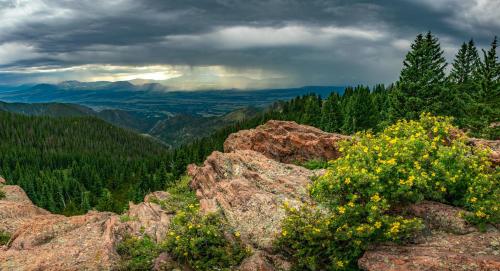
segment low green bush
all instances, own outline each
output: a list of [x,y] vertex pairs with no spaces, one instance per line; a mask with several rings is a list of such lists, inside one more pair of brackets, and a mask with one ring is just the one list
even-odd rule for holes
[[133,236],[129,236],[125,236],[123,240],[118,244],[117,248],[117,252],[121,257],[121,261],[120,265],[119,270],[142,271],[151,270],[152,268],[154,259],[159,255],[160,251],[158,245],[147,235],[140,237]]
[[[165,210],[175,214],[170,224],[166,239],[160,244],[155,243],[149,236],[140,237],[126,236],[118,247],[118,253],[122,256],[121,269],[126,270],[150,270],[153,261],[161,252],[167,252],[178,262],[189,266],[195,270],[229,270],[240,263],[250,253],[242,246],[238,231],[234,233],[218,213],[202,215],[199,211],[198,202],[194,193],[189,187],[190,177],[182,177],[175,185],[167,189],[169,196],[166,200],[153,199],[152,202],[159,204]],[[123,214],[120,219],[124,222],[134,219]]]
[[182,176],[175,184],[167,189],[169,196],[166,200],[158,201],[160,200],[152,200],[161,205],[162,209],[166,210],[166,211],[174,213],[187,208],[189,206],[197,204],[198,201],[194,192],[189,186],[190,180],[189,176]]
[[166,251],[181,263],[187,264],[196,270],[231,270],[231,268],[238,265],[249,253],[242,245],[239,237],[239,233],[235,232],[230,236],[225,236],[232,231],[218,214],[212,213],[205,215],[201,215],[195,205],[191,205],[188,210],[179,212],[172,221],[168,235],[162,247]]
[[311,160],[298,164],[301,166],[311,170],[319,169],[323,169],[328,167],[328,163],[327,161],[319,160]]
[[11,234],[5,231],[0,230],[0,246],[5,245],[8,243],[11,237]]
[[473,214],[467,218],[476,223],[499,223],[500,195],[500,171],[493,167],[489,159],[487,150],[475,149],[467,145],[467,138],[451,125],[451,119],[423,114],[418,122],[402,120],[386,129],[378,135],[373,135],[369,132],[359,133],[354,136],[353,140],[340,143],[341,158],[330,162],[327,172],[324,176],[315,179],[310,189],[311,196],[318,204],[295,209],[286,205],[287,217],[283,220],[282,231],[276,245],[294,259],[298,270],[343,270],[356,269],[356,261],[367,247],[374,243],[386,241],[402,242],[423,227],[420,219],[404,217],[394,212],[395,208],[427,199],[463,207]]

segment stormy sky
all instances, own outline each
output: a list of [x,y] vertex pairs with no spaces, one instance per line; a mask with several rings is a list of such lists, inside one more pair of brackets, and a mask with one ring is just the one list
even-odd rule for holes
[[140,0],[0,0],[0,84],[19,84],[37,82],[58,82],[68,80],[92,81],[107,80],[133,80],[137,83],[157,80],[173,89],[250,88],[287,87],[309,85],[336,85],[390,83],[397,79],[403,58],[416,34],[430,30],[439,37],[447,58],[451,61],[459,44],[473,37],[479,47],[487,47],[495,35],[500,35],[500,0],[379,0],[375,1],[349,0]]

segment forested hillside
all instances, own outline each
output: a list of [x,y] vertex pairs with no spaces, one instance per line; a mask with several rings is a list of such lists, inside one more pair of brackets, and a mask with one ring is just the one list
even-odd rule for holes
[[489,138],[499,138],[500,105],[500,65],[496,54],[497,40],[493,41],[490,48],[479,53],[472,40],[462,46],[455,59],[450,74],[445,73],[446,63],[438,39],[429,32],[425,35],[418,35],[405,59],[399,81],[389,86],[378,85],[372,88],[361,86],[346,89],[343,95],[333,92],[325,99],[315,94],[301,96],[286,102],[278,102],[262,113],[221,129],[211,135],[170,151],[163,146],[151,140],[93,118],[64,118],[30,117],[7,113],[0,113],[0,174],[12,183],[21,185],[35,203],[51,211],[68,214],[82,213],[94,207],[101,210],[121,211],[129,200],[140,200],[147,192],[163,189],[183,174],[188,164],[202,162],[213,150],[222,150],[223,142],[230,133],[243,129],[252,128],[271,119],[291,120],[315,126],[329,132],[338,132],[349,134],[365,129],[380,130],[401,118],[415,119],[423,112],[454,117],[456,124],[474,136]]
[[0,174],[8,179],[11,183],[20,185],[36,204],[54,212],[72,214],[85,212],[92,207],[103,210],[121,211],[128,200],[141,199],[145,192],[163,188],[171,178],[164,169],[169,154],[163,146],[153,140],[113,126],[103,121],[91,117],[70,118],[33,117],[4,112],[0,112]]

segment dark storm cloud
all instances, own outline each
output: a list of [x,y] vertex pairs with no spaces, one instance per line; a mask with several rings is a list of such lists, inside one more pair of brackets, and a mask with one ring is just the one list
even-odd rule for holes
[[[6,82],[76,79],[91,80],[101,73],[111,76],[118,69],[123,76],[122,67],[164,65],[177,77],[176,81],[204,79],[207,73],[216,81],[226,77],[226,84],[247,80],[259,82],[260,86],[287,85],[363,83],[390,82],[396,79],[405,52],[416,34],[430,30],[438,35],[449,58],[460,43],[474,36],[480,46],[486,46],[495,34],[500,34],[500,2],[495,0],[397,0],[378,1],[326,0],[217,0],[213,1],[193,0],[113,0],[105,1],[83,0],[78,1],[48,0],[0,0],[0,80]],[[156,79],[157,73],[150,76]]]

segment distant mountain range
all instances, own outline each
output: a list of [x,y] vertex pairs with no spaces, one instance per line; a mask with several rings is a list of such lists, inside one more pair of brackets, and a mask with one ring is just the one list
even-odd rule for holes
[[127,81],[115,82],[89,82],[67,81],[57,84],[45,84],[14,86],[0,86],[0,110],[30,115],[67,116],[93,116],[109,122],[113,124],[157,137],[169,145],[174,146],[187,142],[193,138],[206,135],[217,129],[247,117],[251,117],[264,108],[279,100],[286,100],[309,93],[316,93],[324,97],[334,91],[342,93],[345,87],[333,86],[310,86],[297,88],[254,90],[221,90],[199,91],[173,91],[160,84],[152,83],[136,85]]

